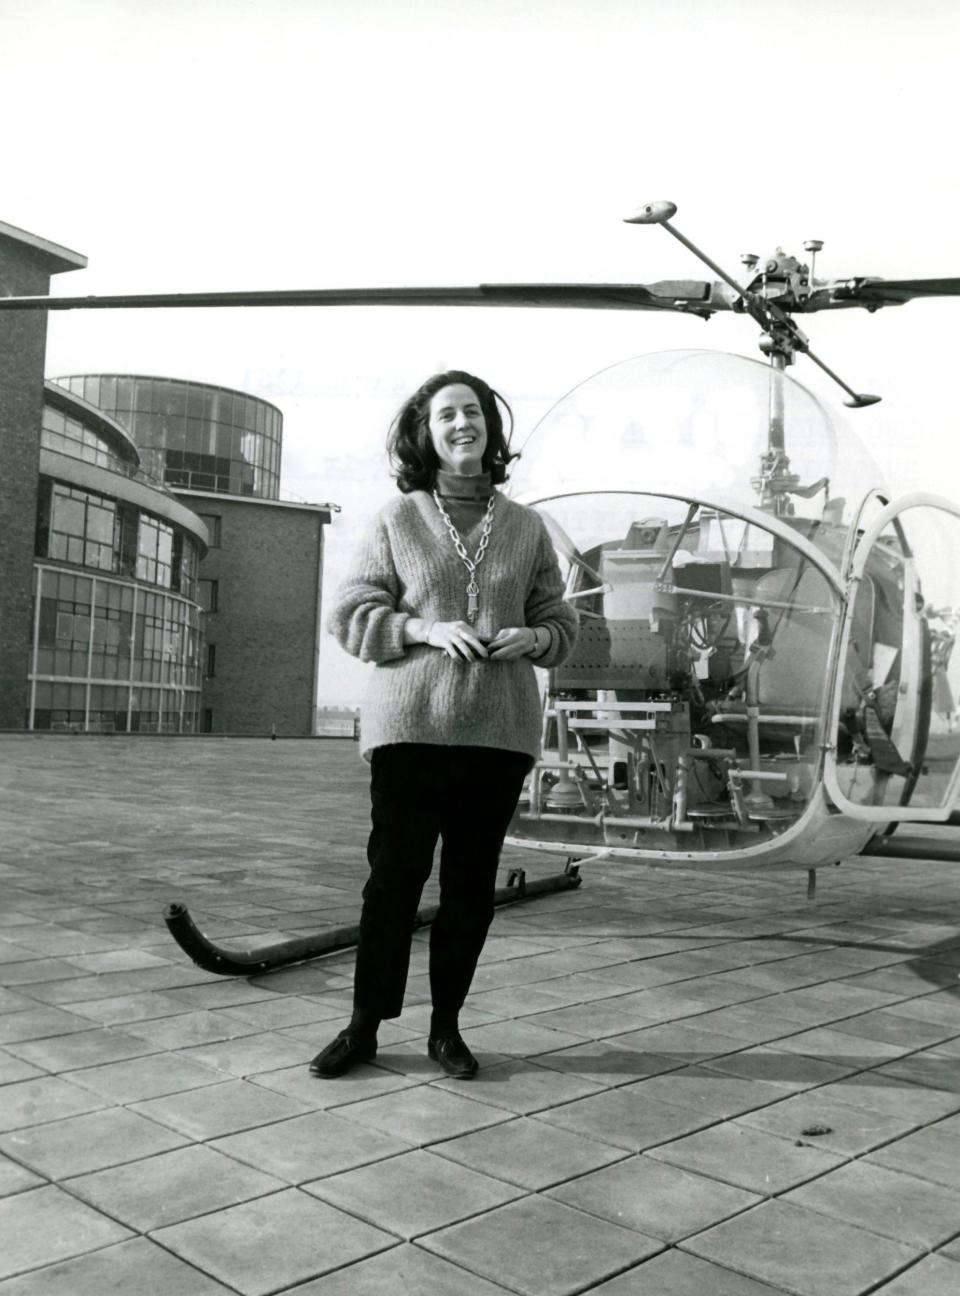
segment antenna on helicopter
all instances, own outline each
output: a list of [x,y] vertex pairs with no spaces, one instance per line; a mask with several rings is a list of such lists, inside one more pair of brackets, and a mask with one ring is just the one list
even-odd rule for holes
[[[787,313],[772,301],[737,282],[669,222],[678,209],[673,202],[659,201],[646,204],[624,222],[634,224],[659,224],[703,262],[734,291],[733,309],[747,312],[764,331],[759,346],[770,361],[770,378],[767,449],[761,459],[759,476],[751,481],[760,498],[760,507],[781,515],[789,515],[794,510],[789,495],[809,496],[829,486],[822,481],[809,488],[800,487],[800,477],[791,471],[785,445],[785,421],[783,375],[786,366],[793,363],[797,351],[805,354],[849,395],[844,404],[854,409],[878,403],[880,396],[856,392],[810,350],[807,338]],[[740,257],[744,265],[753,272],[759,261],[752,253]],[[765,284],[765,275],[778,269],[779,261],[775,257],[766,263],[761,279]],[[822,246],[822,240],[809,240],[805,246],[814,255]],[[812,287],[812,276],[802,282]]]

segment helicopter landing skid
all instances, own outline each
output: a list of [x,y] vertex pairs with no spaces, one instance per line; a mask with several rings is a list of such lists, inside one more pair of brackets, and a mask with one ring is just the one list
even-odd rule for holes
[[[233,949],[216,944],[198,928],[185,905],[172,902],[164,912],[164,920],[173,938],[197,965],[205,971],[226,976],[252,976],[266,973],[356,946],[359,939],[359,928],[357,924],[327,929],[305,937],[289,939],[251,950]],[[513,868],[509,871],[506,885],[495,892],[494,903],[498,906],[529,900],[541,895],[578,888],[581,882],[578,862],[569,858],[562,873],[528,881],[523,868]],[[438,906],[433,904],[417,912],[413,929],[429,925],[436,917]]]

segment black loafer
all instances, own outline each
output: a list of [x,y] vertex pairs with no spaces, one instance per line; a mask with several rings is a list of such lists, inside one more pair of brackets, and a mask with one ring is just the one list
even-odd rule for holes
[[447,1075],[454,1078],[470,1078],[476,1075],[479,1068],[477,1061],[459,1034],[428,1039],[428,1054],[431,1059],[436,1060]]
[[334,1078],[344,1074],[356,1065],[371,1060],[377,1053],[377,1039],[359,1039],[345,1029],[311,1061],[309,1069],[312,1075],[322,1078]]

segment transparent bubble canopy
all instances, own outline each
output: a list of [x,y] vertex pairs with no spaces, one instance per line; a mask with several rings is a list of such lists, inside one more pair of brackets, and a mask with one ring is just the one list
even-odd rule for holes
[[731,354],[681,349],[637,357],[604,369],[574,388],[549,411],[529,436],[511,475],[511,493],[526,500],[583,490],[655,491],[704,498],[725,507],[758,506],[756,480],[768,444],[771,404],[777,400],[775,386],[781,389],[785,451],[802,489],[826,477],[828,485],[811,499],[797,499],[797,513],[819,517],[826,503],[842,495],[852,505],[871,487],[883,486],[880,471],[858,437],[814,395],[789,376],[773,372],[766,363]]

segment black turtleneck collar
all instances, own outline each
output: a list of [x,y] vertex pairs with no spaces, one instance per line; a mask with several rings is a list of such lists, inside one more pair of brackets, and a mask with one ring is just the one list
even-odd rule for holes
[[459,475],[439,468],[436,475],[436,491],[444,499],[476,500],[487,501],[493,490],[490,471],[471,476]]

